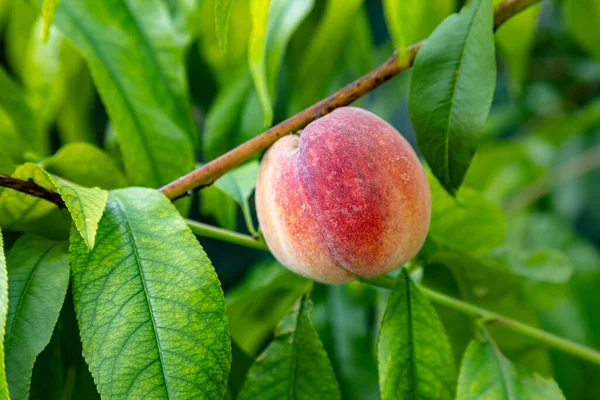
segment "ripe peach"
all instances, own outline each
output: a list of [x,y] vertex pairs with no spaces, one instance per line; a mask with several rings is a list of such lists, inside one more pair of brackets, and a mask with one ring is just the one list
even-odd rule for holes
[[288,135],[278,140],[268,151],[262,161],[256,189],[256,202],[258,217],[267,245],[280,263],[298,274],[324,283],[342,283],[353,279],[356,275],[370,277],[383,274],[399,267],[416,254],[424,242],[429,226],[431,205],[429,188],[424,170],[411,146],[397,130],[374,114],[358,108],[343,107],[309,124],[300,135]]

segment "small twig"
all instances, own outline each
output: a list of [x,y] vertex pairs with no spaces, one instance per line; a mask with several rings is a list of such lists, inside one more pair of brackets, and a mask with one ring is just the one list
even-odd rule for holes
[[[401,61],[394,55],[383,64],[335,93],[276,125],[263,133],[233,149],[212,161],[162,187],[160,191],[173,201],[189,193],[213,182],[233,168],[241,164],[255,155],[265,150],[281,137],[303,128],[313,121],[332,112],[336,109],[347,105],[376,88],[401,72],[411,67],[419,50],[426,41],[421,41],[410,46],[407,50],[407,56]],[[508,0],[494,6],[494,28],[496,29],[509,18],[541,0]]]
[[0,186],[8,188],[46,200],[56,204],[59,208],[64,208],[65,204],[61,197],[58,193],[50,191],[32,181],[33,180],[26,181],[8,176],[0,173]]
[[552,171],[526,187],[511,198],[505,203],[504,208],[507,213],[517,211],[527,207],[531,205],[549,193],[558,186],[568,182],[591,171],[600,167],[600,144],[585,151],[563,164],[554,171]]

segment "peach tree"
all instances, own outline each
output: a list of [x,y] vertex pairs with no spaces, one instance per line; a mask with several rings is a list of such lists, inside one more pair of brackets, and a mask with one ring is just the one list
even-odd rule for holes
[[599,0],[324,0],[0,0],[0,361],[0,399],[510,399],[595,399],[600,391],[600,294],[600,272],[598,187],[600,160]]

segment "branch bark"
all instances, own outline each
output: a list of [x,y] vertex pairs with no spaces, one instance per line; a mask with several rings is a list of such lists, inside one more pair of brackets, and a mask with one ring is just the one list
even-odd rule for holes
[[[383,64],[335,93],[276,125],[261,134],[233,149],[212,161],[183,176],[159,189],[164,194],[172,200],[176,200],[213,183],[217,179],[229,171],[255,155],[265,150],[281,137],[295,132],[303,128],[313,121],[331,112],[337,108],[345,106],[366,94],[403,71],[411,67],[419,50],[426,41],[421,41],[410,46],[405,61],[400,62],[395,54]],[[494,28],[496,29],[508,19],[530,6],[541,0],[508,0],[494,6]]]
[[50,191],[37,184],[31,180],[25,181],[2,174],[0,174],[0,186],[8,188],[27,194],[44,199],[53,203],[62,208],[66,205],[58,193]]

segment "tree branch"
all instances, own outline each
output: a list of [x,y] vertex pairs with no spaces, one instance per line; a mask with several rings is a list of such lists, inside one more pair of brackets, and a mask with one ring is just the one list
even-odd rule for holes
[[31,180],[25,181],[2,174],[0,174],[0,186],[8,188],[46,200],[55,204],[61,208],[65,208],[65,204],[61,197],[58,193],[50,191],[37,184]]
[[[209,185],[230,170],[241,164],[255,155],[265,150],[281,137],[295,132],[303,128],[313,121],[331,112],[337,108],[345,106],[366,94],[403,71],[411,67],[419,50],[426,41],[421,41],[410,46],[405,61],[399,61],[395,54],[383,64],[335,93],[276,125],[259,135],[224,154],[210,162],[158,189],[173,201],[189,194],[193,191]],[[495,29],[511,17],[541,0],[508,0],[494,6],[494,25]]]

